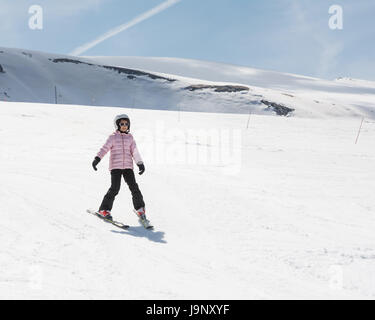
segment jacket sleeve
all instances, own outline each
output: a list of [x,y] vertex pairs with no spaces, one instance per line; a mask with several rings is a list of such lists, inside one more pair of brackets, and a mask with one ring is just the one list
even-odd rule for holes
[[143,163],[143,162],[135,142],[134,137],[133,140],[130,146],[131,153],[134,160],[136,164]]
[[97,156],[101,159],[106,155],[108,151],[112,148],[113,144],[113,137],[111,136],[109,136],[107,140],[100,150],[97,154]]

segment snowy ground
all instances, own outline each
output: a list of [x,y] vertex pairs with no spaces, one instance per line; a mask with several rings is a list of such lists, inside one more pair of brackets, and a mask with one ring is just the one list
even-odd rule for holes
[[[251,115],[250,122],[247,115],[163,111],[0,102],[0,206],[2,218],[0,222],[0,298],[188,299],[365,298],[375,298],[375,199],[373,195],[375,176],[375,122],[366,118],[357,145],[355,141],[360,122],[360,118],[316,119]],[[97,208],[109,185],[108,156],[100,163],[96,172],[90,167],[94,156],[112,129],[112,118],[120,112],[128,113],[132,120],[132,130],[146,165],[146,173],[136,178],[145,198],[148,216],[155,226],[154,232],[143,230],[132,211],[130,194],[124,182],[113,209],[114,218],[132,225],[129,231],[122,231],[85,213],[87,207]]]

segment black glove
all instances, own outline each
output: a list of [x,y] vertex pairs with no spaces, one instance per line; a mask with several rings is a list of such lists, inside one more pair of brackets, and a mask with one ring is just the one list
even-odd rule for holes
[[92,164],[93,167],[96,172],[97,170],[97,168],[96,167],[101,160],[98,156],[96,156]]
[[143,163],[140,163],[136,165],[139,167],[139,175],[142,175],[144,173],[145,169],[145,167]]

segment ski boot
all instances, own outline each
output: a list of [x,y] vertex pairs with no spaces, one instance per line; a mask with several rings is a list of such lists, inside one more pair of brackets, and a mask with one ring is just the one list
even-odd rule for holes
[[111,212],[108,210],[100,210],[99,212],[98,210],[98,215],[102,218],[107,220],[111,220],[112,221],[113,219],[111,215]]
[[151,229],[154,227],[150,225],[150,221],[146,219],[145,210],[145,209],[146,208],[142,207],[137,210],[134,210],[137,215],[139,219],[140,224],[141,224],[147,229]]

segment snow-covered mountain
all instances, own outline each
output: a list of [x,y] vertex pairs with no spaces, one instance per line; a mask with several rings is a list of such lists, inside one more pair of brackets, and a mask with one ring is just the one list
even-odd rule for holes
[[148,109],[260,114],[283,115],[305,117],[364,116],[375,119],[375,83],[360,81],[329,81],[308,77],[211,62],[171,58],[103,57],[75,57],[17,49],[0,48],[0,100],[11,101],[113,106]]

